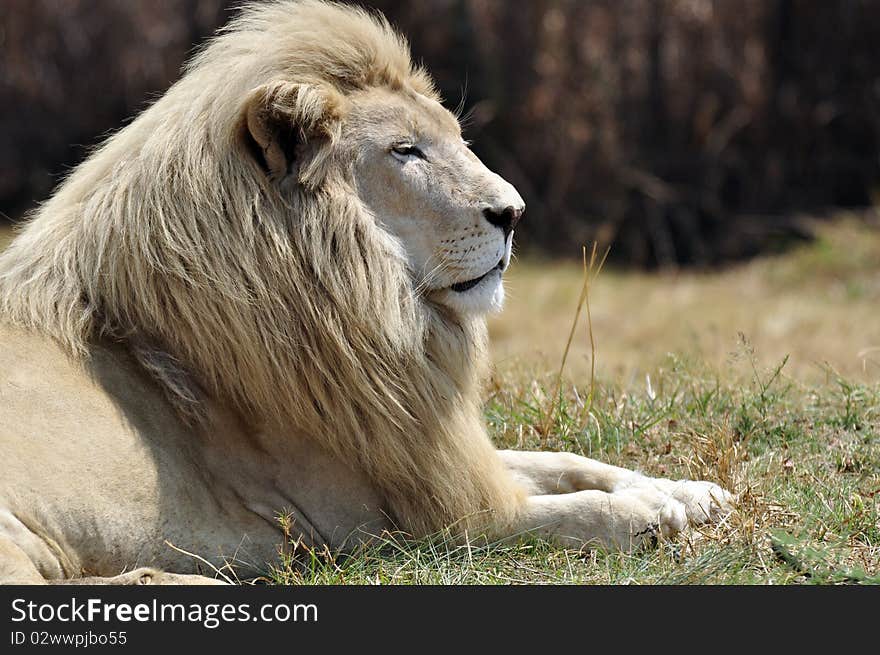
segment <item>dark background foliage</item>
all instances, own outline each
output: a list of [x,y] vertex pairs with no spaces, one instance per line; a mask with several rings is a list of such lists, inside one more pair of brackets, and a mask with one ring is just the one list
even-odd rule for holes
[[[832,214],[835,207],[868,207],[880,180],[880,0],[421,0],[374,0],[366,4],[383,11],[410,38],[414,54],[431,69],[450,107],[464,102],[468,137],[479,156],[518,187],[529,205],[518,239],[521,248],[577,256],[580,244],[596,239],[610,245],[617,261],[639,266],[708,265],[776,248],[805,233],[798,216]],[[184,58],[235,10],[226,0],[3,0],[0,7],[0,208],[8,217],[15,219],[48,195],[63,173],[83,158],[98,139],[141,109],[176,78]]]

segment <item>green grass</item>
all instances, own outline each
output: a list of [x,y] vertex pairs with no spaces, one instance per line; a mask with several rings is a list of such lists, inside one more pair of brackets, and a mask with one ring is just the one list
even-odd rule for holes
[[364,584],[494,584],[524,583],[627,584],[703,584],[880,583],[880,385],[855,384],[828,372],[827,385],[808,387],[786,376],[784,361],[764,370],[758,365],[748,343],[743,342],[740,355],[725,371],[711,373],[696,363],[673,357],[650,380],[628,385],[599,381],[591,408],[584,404],[590,389],[563,385],[549,432],[542,435],[555,382],[553,374],[530,380],[495,380],[485,412],[490,431],[499,448],[566,450],[662,477],[714,480],[739,495],[739,510],[722,524],[684,534],[660,544],[657,548],[628,554],[598,550],[575,552],[530,539],[516,545],[458,544],[441,536],[415,543],[390,538],[382,545],[353,557],[305,552],[286,559],[270,578],[279,583]]

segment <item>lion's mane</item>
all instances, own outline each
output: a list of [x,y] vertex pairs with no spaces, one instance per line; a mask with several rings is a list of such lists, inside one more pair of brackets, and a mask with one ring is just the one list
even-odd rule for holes
[[[500,522],[514,513],[519,494],[503,473],[481,421],[480,386],[485,367],[486,335],[483,320],[455,318],[416,293],[399,247],[358,200],[347,164],[332,157],[340,123],[329,126],[321,150],[312,153],[295,189],[285,194],[243,152],[240,136],[243,104],[254,88],[278,80],[330,84],[340,95],[373,87],[408,88],[435,97],[430,77],[411,63],[407,43],[381,18],[359,9],[307,0],[266,3],[246,9],[190,61],[181,80],[130,124],[111,137],[69,175],[0,259],[0,312],[5,321],[42,332],[64,344],[73,357],[87,358],[93,344],[106,339],[127,345],[182,404],[201,405],[206,397],[234,408],[253,429],[269,428],[314,439],[367,475],[382,492],[399,526],[418,535],[488,511]],[[211,430],[209,421],[193,432]]]

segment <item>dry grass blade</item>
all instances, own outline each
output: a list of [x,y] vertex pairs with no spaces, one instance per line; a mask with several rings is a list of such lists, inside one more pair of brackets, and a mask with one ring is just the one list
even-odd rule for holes
[[606,249],[600,260],[597,261],[597,245],[594,241],[588,263],[586,246],[582,246],[583,268],[583,284],[574,316],[556,379],[555,388],[550,400],[551,404],[541,427],[541,439],[543,448],[553,424],[558,407],[563,373],[582,309],[586,306],[587,324],[591,355],[590,378],[590,390],[588,398],[585,404],[586,412],[589,413],[594,395],[595,373],[595,356],[596,352],[590,307],[590,292],[593,280],[600,274],[611,248]]
[[[199,555],[195,554],[177,546],[165,539],[165,545],[180,553],[188,556],[200,562],[208,567],[212,570],[227,583],[231,585],[240,584],[240,582],[235,574],[234,569],[228,562],[223,565],[223,567],[219,568],[209,561]],[[232,577],[224,572],[224,568],[231,573]]]

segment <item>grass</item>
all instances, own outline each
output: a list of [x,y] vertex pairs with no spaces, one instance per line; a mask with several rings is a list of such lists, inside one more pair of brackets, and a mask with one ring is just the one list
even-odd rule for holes
[[534,539],[505,547],[481,542],[457,544],[441,535],[415,543],[388,537],[382,545],[355,556],[294,550],[268,577],[270,582],[289,584],[853,584],[880,584],[880,238],[875,226],[844,220],[820,229],[818,240],[795,251],[715,273],[643,274],[605,270],[590,286],[593,345],[582,320],[571,346],[563,377],[557,375],[583,284],[583,265],[518,261],[512,270],[508,310],[491,321],[495,364],[485,411],[490,433],[498,447],[570,451],[657,476],[713,480],[739,495],[739,510],[722,524],[684,534],[637,553],[565,550]]
[[[632,382],[667,364],[669,352],[726,375],[730,358],[740,356],[740,332],[753,344],[758,363],[767,368],[790,356],[784,372],[801,380],[824,385],[829,365],[845,377],[864,382],[880,377],[880,325],[877,308],[880,303],[880,236],[880,219],[873,225],[843,219],[833,224],[819,226],[817,241],[781,256],[762,258],[715,273],[640,273],[615,271],[606,267],[591,293],[593,327],[597,342],[597,373],[602,380]],[[507,275],[508,301],[504,312],[491,321],[493,350],[498,371],[522,376],[558,369],[583,281],[579,250],[572,252],[572,263],[529,261],[516,262]],[[590,344],[583,334],[573,344],[566,367],[574,380],[587,379],[591,367]]]
[[742,343],[744,369],[724,378],[707,373],[696,364],[672,357],[650,385],[623,386],[612,381],[598,384],[592,408],[586,413],[586,389],[571,384],[561,390],[548,435],[540,434],[552,402],[547,390],[553,388],[555,374],[494,385],[486,410],[490,431],[499,447],[570,451],[658,476],[710,479],[740,494],[738,512],[720,525],[693,531],[660,544],[656,549],[627,554],[597,550],[581,553],[530,540],[514,546],[494,546],[479,542],[459,546],[442,535],[415,544],[389,538],[383,546],[351,558],[329,554],[286,562],[271,576],[278,583],[441,584],[573,583],[578,584],[703,584],[880,583],[880,385],[856,384],[835,376],[822,386],[803,385],[787,375],[782,362],[766,370],[758,365],[747,344]]

